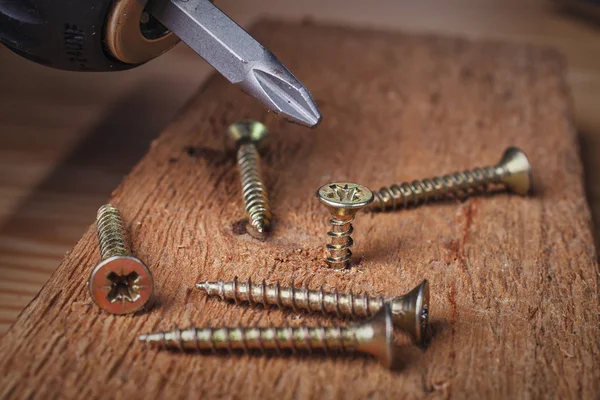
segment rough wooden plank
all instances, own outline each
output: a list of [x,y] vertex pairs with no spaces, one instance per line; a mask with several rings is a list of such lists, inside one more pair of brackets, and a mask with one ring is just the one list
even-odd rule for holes
[[[214,78],[154,144],[150,151],[113,194],[129,226],[135,252],[154,270],[158,300],[150,313],[120,318],[100,313],[92,304],[86,289],[87,276],[99,257],[93,228],[88,231],[0,343],[3,397],[147,397],[151,396],[281,398],[308,397],[422,397],[433,394],[478,397],[592,397],[600,390],[598,276],[589,211],[583,193],[582,172],[564,79],[564,65],[557,53],[544,48],[317,27],[262,23],[254,31],[310,87],[326,118],[314,133],[280,122],[219,78]],[[432,337],[428,349],[403,348],[404,369],[390,372],[365,357],[318,358],[219,357],[156,352],[136,343],[136,334],[190,324],[331,323],[328,319],[273,310],[253,310],[208,299],[191,288],[200,279],[229,279],[235,277],[267,280],[393,295],[405,292],[425,277],[432,285]],[[356,222],[356,251],[361,263],[346,273],[324,268],[322,253],[327,227],[327,214],[314,198],[316,188],[327,181],[347,179],[374,186],[496,161],[506,146],[515,144],[527,151],[534,166],[538,192],[533,199],[503,194],[390,214],[362,215]],[[242,218],[236,165],[222,151],[222,136],[227,125],[242,116],[265,120],[275,133],[265,164],[276,220],[273,238],[264,243],[232,233],[232,224]]]
[[[0,139],[0,275],[8,275],[11,282],[36,280],[37,293],[88,226],[90,216],[105,200],[107,195],[147,150],[148,141],[157,136],[172,116],[193,93],[211,69],[191,49],[182,45],[140,68],[117,74],[71,74],[33,64],[0,46],[0,63],[4,72],[0,77],[0,120],[2,124]],[[585,171],[594,171],[600,168],[600,64],[600,36],[582,20],[555,11],[549,5],[550,0],[527,0],[511,1],[433,0],[418,3],[389,0],[370,2],[369,13],[365,13],[364,0],[305,0],[298,2],[275,0],[246,0],[242,2],[220,2],[219,6],[244,27],[268,9],[268,15],[299,19],[317,10],[316,21],[334,20],[344,23],[475,37],[501,38],[512,42],[556,46],[568,59],[567,81],[574,100],[575,121],[583,150],[581,156]],[[590,172],[585,183],[598,241],[600,221],[600,179]],[[23,309],[36,294],[14,295],[0,288],[0,313]],[[111,163],[111,174],[106,173],[107,160],[114,160],[110,147],[121,139],[127,122],[132,126],[117,164]],[[0,326],[1,336],[16,318],[6,318]],[[78,124],[73,119],[73,108],[78,108]],[[149,117],[149,109],[160,109]],[[60,231],[56,231],[56,221],[60,221]],[[431,12],[443,8],[444,12]]]

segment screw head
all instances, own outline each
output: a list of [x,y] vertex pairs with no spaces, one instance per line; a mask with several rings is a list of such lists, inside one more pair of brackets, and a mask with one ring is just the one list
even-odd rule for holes
[[393,330],[392,316],[391,309],[389,304],[386,304],[369,320],[365,322],[359,327],[358,335],[362,336],[362,330],[368,332],[365,336],[370,337],[369,340],[359,342],[358,349],[359,350],[372,355],[377,358],[382,365],[387,368],[392,368],[394,361]]
[[428,325],[429,313],[429,302],[430,294],[428,280],[424,281],[408,293],[404,295],[393,298],[390,302],[392,318],[394,325],[401,328],[411,335],[413,339],[416,343],[422,343]]
[[257,121],[249,120],[242,120],[229,126],[226,141],[226,145],[227,149],[232,151],[237,150],[238,147],[243,144],[253,144],[260,149],[264,148],[265,140],[269,135],[267,127],[263,124]]
[[90,276],[88,285],[92,299],[100,308],[110,313],[119,315],[131,313],[139,310],[149,302],[153,292],[153,278],[149,269],[139,259],[129,256],[114,256],[102,261],[95,267]]
[[515,193],[522,195],[527,195],[532,191],[533,181],[531,169],[531,165],[525,153],[520,149],[516,147],[508,147],[505,151],[500,162],[495,166],[507,172],[502,180],[502,181],[509,189]]
[[353,215],[369,204],[374,200],[374,196],[371,190],[364,186],[356,183],[338,182],[324,185],[319,188],[316,195],[319,201],[326,206],[331,213],[339,216],[344,215]]

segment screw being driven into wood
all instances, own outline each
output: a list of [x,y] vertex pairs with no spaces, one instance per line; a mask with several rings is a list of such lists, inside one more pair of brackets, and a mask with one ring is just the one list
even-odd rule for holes
[[161,332],[143,335],[139,335],[139,341],[169,349],[207,351],[225,350],[231,353],[235,350],[242,350],[246,352],[252,349],[257,349],[264,353],[268,350],[273,350],[278,354],[283,350],[289,349],[294,353],[301,351],[311,352],[318,349],[328,354],[332,351],[348,352],[353,351],[369,354],[375,357],[387,368],[391,368],[393,364],[393,329],[390,306],[386,304],[372,319],[361,324],[355,324],[344,327],[332,326],[306,327],[308,326],[292,327],[243,328],[238,327],[204,328],[175,329],[169,332]]
[[422,342],[428,324],[429,308],[429,286],[426,280],[405,295],[385,299],[381,296],[373,297],[366,295],[356,295],[351,292],[344,294],[338,293],[336,289],[332,292],[327,292],[322,289],[316,290],[311,290],[307,288],[281,287],[279,281],[271,285],[267,285],[264,280],[260,283],[254,285],[250,279],[246,282],[241,282],[235,277],[233,281],[201,282],[197,283],[196,287],[204,291],[210,296],[217,296],[224,300],[230,300],[236,303],[246,302],[253,306],[258,303],[265,306],[276,305],[281,308],[286,307],[297,311],[302,309],[311,312],[318,312],[336,314],[340,317],[350,317],[355,318],[370,317],[377,313],[386,304],[390,304],[392,319],[395,326],[410,334],[414,341],[418,343]]
[[97,215],[97,232],[102,260],[91,272],[88,285],[92,299],[99,307],[113,314],[126,314],[134,312],[142,308],[151,298],[153,291],[153,278],[150,271],[143,262],[130,254],[125,238],[125,233],[121,217],[117,209],[108,203],[99,208]]
[[329,254],[326,260],[329,267],[340,269],[349,267],[352,254],[350,248],[353,244],[352,236],[353,230],[352,222],[358,211],[370,204],[374,200],[374,195],[369,189],[364,186],[353,183],[332,183],[322,186],[317,192],[317,198],[327,208],[331,215],[330,223],[333,228],[327,233],[331,241],[326,247]]
[[260,158],[258,146],[264,143],[264,139],[268,137],[268,130],[262,123],[254,121],[241,121],[230,126],[228,130],[228,137],[229,139],[227,147],[234,148],[237,152],[237,161],[240,172],[241,178],[242,195],[249,220],[249,225],[251,229],[250,233],[257,237],[262,239],[271,226],[271,219],[272,217],[266,187],[261,177],[261,173]]
[[419,204],[432,200],[438,200],[457,195],[461,193],[468,194],[481,189],[485,189],[491,184],[502,184],[511,191],[521,195],[526,195],[530,193],[532,186],[531,164],[523,151],[515,147],[506,149],[500,162],[495,166],[490,166],[449,174],[443,176],[414,181],[410,183],[406,182],[382,188],[375,193],[375,201],[368,207],[368,211],[387,211]]

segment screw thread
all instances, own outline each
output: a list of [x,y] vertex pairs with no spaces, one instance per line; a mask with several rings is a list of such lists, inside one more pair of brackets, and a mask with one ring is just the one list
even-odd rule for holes
[[298,351],[304,351],[310,353],[317,348],[327,353],[334,350],[348,351],[356,349],[361,341],[369,340],[362,331],[359,339],[358,329],[354,327],[341,327],[337,326],[327,327],[309,327],[305,326],[295,327],[281,327],[250,328],[238,327],[199,328],[193,327],[181,330],[176,327],[172,331],[141,335],[138,339],[148,343],[161,345],[164,349],[194,350],[201,351],[210,350],[214,352],[224,350],[231,353],[235,350],[241,350],[245,352],[252,350],[258,350],[263,354],[270,350],[280,353],[283,349],[289,349],[294,353]]
[[242,144],[239,148],[237,154],[238,165],[240,169],[242,188],[242,196],[245,204],[245,208],[249,218],[249,223],[256,231],[262,234],[269,229],[271,221],[270,205],[268,200],[266,187],[261,178],[260,157],[257,149],[254,144]]
[[99,208],[97,215],[97,232],[99,243],[101,258],[103,260],[116,256],[124,256],[129,255],[129,250],[125,238],[125,232],[120,214],[118,210],[110,204],[106,204]]
[[351,292],[342,294],[337,291],[327,292],[322,288],[318,290],[311,290],[307,287],[303,288],[287,287],[281,287],[280,282],[267,286],[264,280],[260,283],[253,283],[249,278],[247,282],[239,282],[236,276],[233,281],[201,282],[195,286],[211,296],[218,296],[223,300],[232,300],[237,304],[241,302],[246,302],[253,306],[257,304],[267,305],[276,305],[280,308],[287,307],[297,311],[301,309],[311,312],[318,312],[335,314],[339,317],[370,317],[377,313],[384,305],[384,300],[382,296],[372,297],[365,295],[356,295]]
[[425,203],[431,200],[438,200],[462,194],[467,195],[474,191],[481,189],[487,190],[487,187],[491,184],[499,184],[506,173],[505,169],[499,166],[486,166],[488,167],[478,168],[461,172],[457,172],[438,177],[438,176],[421,180],[415,180],[411,183],[405,182],[382,188],[378,191],[373,192],[375,197],[368,209],[375,212],[380,211],[388,211],[407,207],[421,203]]
[[331,241],[326,246],[326,250],[328,251],[329,255],[326,260],[328,265],[333,268],[345,268],[349,267],[352,255],[352,251],[350,249],[354,243],[351,236],[354,230],[352,223],[356,217],[353,216],[349,219],[340,219],[333,216],[329,221],[329,222],[333,228],[327,233]]

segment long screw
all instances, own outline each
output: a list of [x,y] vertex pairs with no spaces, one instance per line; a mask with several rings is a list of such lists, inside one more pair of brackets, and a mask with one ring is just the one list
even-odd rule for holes
[[239,167],[241,179],[242,195],[249,220],[250,233],[259,238],[263,238],[267,231],[270,229],[272,217],[266,187],[262,179],[261,174],[260,158],[258,146],[262,144],[264,139],[268,137],[268,130],[262,123],[254,121],[240,121],[230,126],[228,130],[228,147],[236,149],[238,167]]
[[416,343],[422,342],[428,323],[429,309],[429,285],[426,279],[407,294],[386,299],[381,296],[373,297],[365,294],[355,295],[351,291],[345,295],[335,290],[329,293],[322,288],[318,290],[311,290],[307,288],[281,287],[279,280],[275,284],[267,285],[264,280],[260,283],[253,283],[250,278],[245,282],[239,282],[236,276],[232,281],[200,282],[196,284],[197,288],[204,291],[210,296],[217,296],[224,300],[234,301],[235,303],[246,302],[252,306],[259,304],[264,306],[275,305],[281,308],[291,308],[295,313],[299,310],[335,314],[339,317],[364,318],[373,316],[386,304],[390,304],[391,308],[392,320],[395,326],[410,334]]
[[327,233],[330,238],[330,242],[326,247],[328,254],[326,261],[329,267],[340,269],[349,268],[352,255],[350,248],[354,243],[351,236],[353,232],[353,228],[352,223],[358,211],[371,203],[374,199],[374,195],[369,189],[364,186],[353,183],[347,183],[332,183],[322,186],[317,192],[316,196],[321,203],[326,206],[331,216],[330,222],[332,229]]
[[315,327],[302,326],[298,327],[288,327],[246,328],[237,327],[203,328],[175,329],[171,331],[140,335],[139,341],[169,349],[206,351],[227,350],[230,354],[235,350],[242,350],[247,353],[251,349],[258,349],[264,354],[268,350],[273,350],[278,354],[283,350],[290,349],[293,353],[304,351],[310,353],[314,350],[321,350],[328,354],[332,351],[348,352],[353,351],[369,354],[377,358],[384,366],[391,368],[393,364],[393,329],[390,306],[386,304],[372,319],[361,324],[355,324],[344,327],[335,326],[327,327],[323,326]]
[[153,291],[153,278],[151,272],[142,261],[131,255],[125,239],[125,232],[120,214],[116,208],[108,204],[99,208],[97,215],[97,232],[101,257],[101,261],[91,272],[88,285],[92,299],[99,307],[113,314],[125,314],[135,312],[144,306],[151,298]]
[[369,211],[388,211],[420,204],[433,200],[438,200],[463,194],[468,195],[495,184],[501,184],[510,190],[521,195],[526,195],[531,192],[532,185],[531,166],[527,157],[523,151],[515,147],[509,147],[504,153],[500,162],[495,166],[489,166],[448,174],[441,177],[437,177],[396,184],[389,187],[384,187],[374,193],[375,199],[368,208]]

